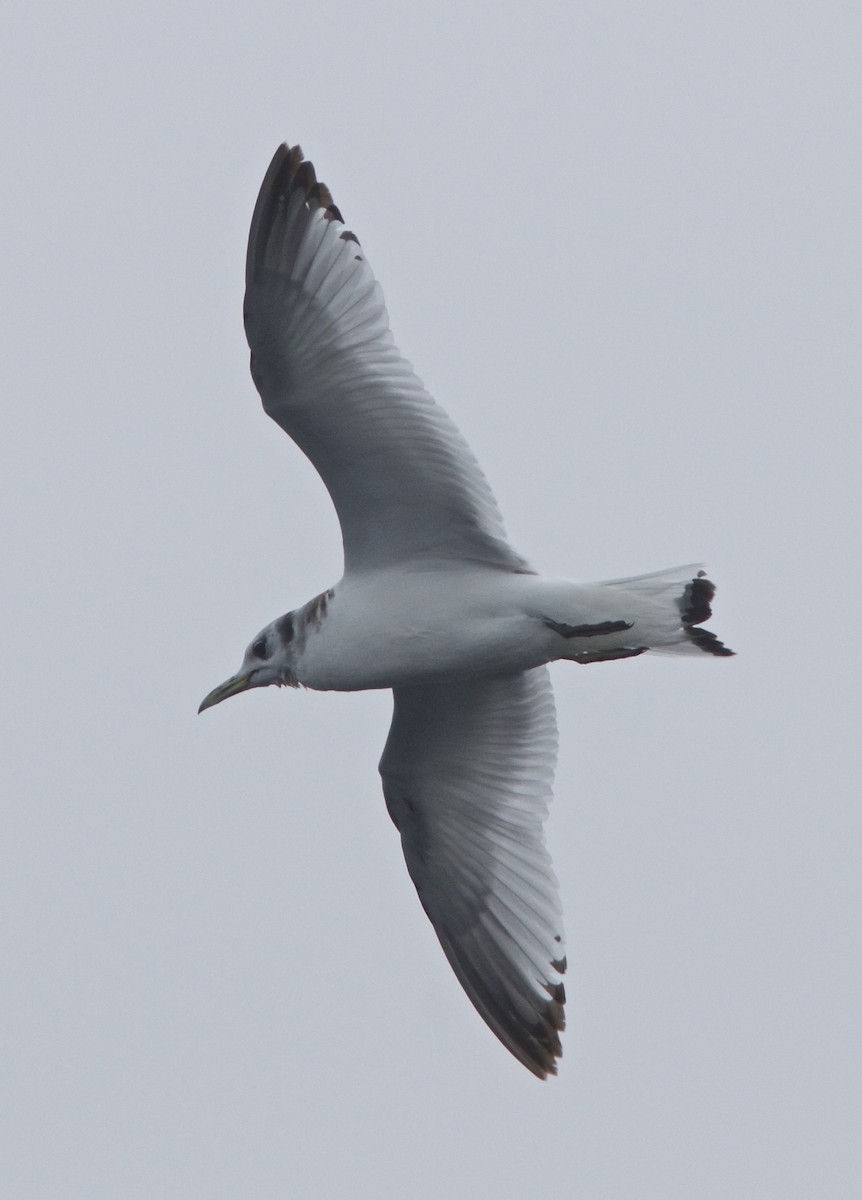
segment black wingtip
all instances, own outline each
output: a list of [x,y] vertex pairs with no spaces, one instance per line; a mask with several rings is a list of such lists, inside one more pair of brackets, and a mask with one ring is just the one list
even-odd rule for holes
[[[558,1065],[563,1052],[560,1035],[566,1028],[565,1011],[566,997],[565,986],[562,980],[555,983],[544,983],[544,988],[549,997],[527,1039],[521,1041],[519,1046],[520,1054],[512,1046],[508,1047],[535,1076],[542,1080],[558,1074]],[[552,967],[561,975],[565,972],[567,963],[564,958],[551,963]]]
[[[300,145],[290,146],[285,142],[278,147],[270,163],[260,188],[252,219],[248,246],[246,279],[247,287],[251,283],[262,259],[268,237],[279,212],[284,210],[289,199],[299,192],[303,195],[306,204],[311,211],[322,209],[326,218],[344,225],[344,219],[328,187],[317,179],[314,165],[305,158]],[[345,231],[354,242],[359,239],[349,231]]]

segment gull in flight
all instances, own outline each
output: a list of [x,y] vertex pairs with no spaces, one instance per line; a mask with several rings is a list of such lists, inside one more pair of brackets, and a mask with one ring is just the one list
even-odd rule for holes
[[407,867],[449,962],[475,1008],[507,1049],[540,1079],[555,1073],[564,1021],[564,948],[558,891],[543,834],[557,752],[555,709],[546,663],[558,660],[587,664],[630,658],[651,651],[725,656],[733,653],[701,625],[710,615],[714,586],[696,566],[586,585],[541,576],[509,545],[491,489],[466,443],[394,345],[381,291],[359,242],[299,147],[280,146],[268,168],[253,214],[248,245],[244,315],[254,381],[267,412],[311,460],[329,491],[341,524],[344,576],[334,587],[267,625],[250,643],[239,672],[207,695],[200,711],[251,688],[271,685],[342,691],[393,689],[395,710],[380,766],[386,806],[400,834]]

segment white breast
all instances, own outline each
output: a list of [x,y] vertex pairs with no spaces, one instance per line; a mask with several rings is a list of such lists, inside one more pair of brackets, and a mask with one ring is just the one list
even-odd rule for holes
[[297,660],[297,672],[301,685],[320,690],[355,690],[401,686],[414,683],[525,670],[548,660],[553,639],[539,618],[529,612],[525,597],[536,577],[479,567],[458,566],[433,569],[395,570],[345,578],[336,586],[320,621],[308,621],[307,632]]

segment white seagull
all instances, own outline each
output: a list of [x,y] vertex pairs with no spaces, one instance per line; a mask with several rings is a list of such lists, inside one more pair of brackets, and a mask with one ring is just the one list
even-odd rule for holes
[[558,749],[553,696],[545,664],[557,660],[592,663],[633,657],[649,651],[731,655],[715,635],[699,627],[710,615],[714,586],[696,566],[588,585],[541,577],[510,546],[490,487],[463,438],[394,346],[383,296],[360,244],[299,147],[280,146],[268,168],[253,214],[248,247],[244,315],[253,378],[267,412],[310,458],[331,495],[342,528],[344,575],[334,587],[269,624],[250,643],[239,672],[204,698],[200,711],[249,688],[271,685],[342,691],[392,688],[395,712],[380,766],[386,805],[401,838],[408,870],[449,962],[475,1008],[507,1049],[540,1079],[555,1072],[564,1020],[564,949],[558,889],[542,834]]

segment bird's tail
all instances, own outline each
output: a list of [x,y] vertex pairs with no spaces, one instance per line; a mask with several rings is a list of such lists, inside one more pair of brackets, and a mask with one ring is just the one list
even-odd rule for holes
[[559,657],[585,663],[636,656],[648,650],[660,653],[729,656],[735,653],[720,641],[716,635],[702,626],[712,615],[711,603],[716,588],[698,563],[633,577],[577,586],[566,607],[577,616],[566,621],[546,619],[546,624],[568,644]]

